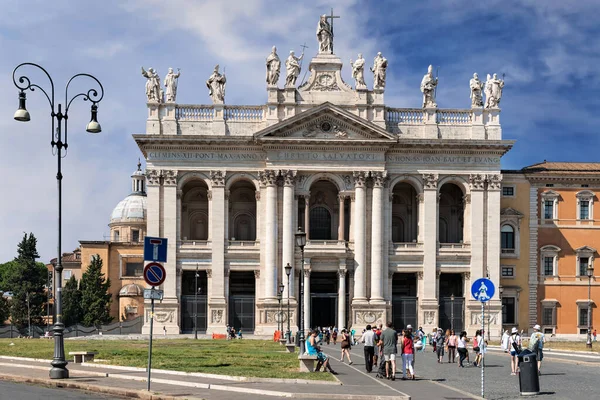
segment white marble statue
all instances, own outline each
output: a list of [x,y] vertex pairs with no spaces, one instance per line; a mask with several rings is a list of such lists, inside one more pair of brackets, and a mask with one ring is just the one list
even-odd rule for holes
[[487,80],[485,84],[485,89],[486,99],[485,108],[498,108],[502,95],[504,84],[504,80],[497,77],[497,74],[493,74],[491,78],[489,73],[487,76]]
[[477,73],[473,73],[473,77],[470,81],[470,97],[472,102],[471,105],[473,107],[483,107],[483,102],[482,91],[484,84],[483,82],[479,80]]
[[160,84],[160,79],[158,74],[151,66],[146,72],[142,66],[141,70],[143,77],[147,78],[146,87],[147,102],[162,102],[163,97],[163,93]]
[[355,80],[355,84],[356,88],[366,88],[366,85],[364,76],[364,72],[365,60],[362,55],[363,54],[358,54],[358,58],[356,61],[350,60],[350,63],[352,67],[352,76]]
[[387,58],[383,57],[381,52],[378,52],[376,58],[375,56],[373,67],[370,68],[374,75],[374,89],[382,89],[385,87],[386,79],[386,70],[388,65]]
[[331,54],[333,49],[333,34],[332,29],[330,24],[327,20],[327,16],[325,14],[320,16],[320,17],[316,31],[316,35],[319,43],[319,53]]
[[219,74],[219,65],[216,65],[213,72],[209,78],[206,82],[206,86],[207,86],[209,90],[209,94],[215,104],[220,104],[224,102],[225,95],[225,91],[226,79],[225,74]]
[[286,87],[293,87],[296,85],[296,81],[300,73],[301,69],[299,61],[303,59],[304,53],[300,57],[296,57],[294,51],[290,51],[290,55],[288,57],[286,61],[286,70],[287,74],[286,79]]
[[166,102],[175,102],[176,100],[178,80],[180,76],[180,69],[178,68],[178,72],[176,73],[173,72],[173,68],[169,68],[164,80],[164,85],[166,89]]
[[423,95],[423,108],[436,108],[437,106],[435,95],[435,90],[438,83],[438,78],[433,76],[433,69],[432,65],[429,65],[427,74],[425,74],[422,80],[420,88]]
[[272,85],[277,86],[280,75],[281,63],[280,59],[277,54],[277,50],[275,46],[273,46],[272,51],[269,55],[266,60],[266,79],[267,85]]

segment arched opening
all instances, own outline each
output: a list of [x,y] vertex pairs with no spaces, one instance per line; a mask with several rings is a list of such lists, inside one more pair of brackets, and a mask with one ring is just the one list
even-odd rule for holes
[[325,180],[320,180],[312,184],[310,189],[309,212],[309,240],[338,240],[338,228],[340,220],[338,189],[333,183]]
[[418,235],[418,212],[417,193],[413,186],[406,182],[402,182],[394,186],[392,200],[392,242],[416,242]]
[[185,185],[182,190],[181,215],[181,238],[184,240],[207,240],[209,232],[208,203],[208,188],[205,182],[201,180],[192,180]]
[[229,219],[228,236],[231,240],[250,241],[256,241],[256,190],[254,184],[249,181],[243,180],[235,183],[230,187],[229,206]]
[[515,246],[515,234],[514,229],[510,224],[506,224],[501,227],[501,248],[503,253],[508,252],[514,252]]
[[464,212],[463,193],[460,187],[452,183],[446,183],[441,187],[439,197],[439,235],[438,239],[440,243],[461,243],[463,240],[464,216]]

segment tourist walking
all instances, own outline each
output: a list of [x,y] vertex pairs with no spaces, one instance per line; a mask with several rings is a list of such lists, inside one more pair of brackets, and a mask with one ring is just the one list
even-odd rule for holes
[[388,321],[386,324],[386,329],[382,332],[381,337],[383,344],[383,348],[384,360],[386,363],[386,378],[395,381],[397,347],[398,337],[396,331],[392,327],[392,322]]
[[596,342],[597,340],[597,333],[595,328],[594,327],[592,335],[593,337],[593,341]]
[[545,342],[545,335],[540,331],[541,329],[540,325],[536,324],[533,328],[534,331],[531,336],[529,342],[528,349],[537,355],[536,356],[538,367],[538,374],[541,375],[541,365],[543,358],[543,346]]
[[465,359],[466,359],[468,354],[467,345],[467,333],[465,331],[461,332],[461,333],[457,343],[457,351],[459,355],[459,362],[458,367],[462,368],[464,367],[463,363]]
[[455,330],[450,330],[447,338],[448,358],[448,363],[455,363],[456,350],[457,346],[458,338],[455,334]]
[[352,344],[351,343],[351,338],[347,330],[344,328],[341,332],[341,355],[340,362],[344,362],[344,355],[346,355],[348,359],[349,365],[352,365],[353,363],[351,359],[350,352]]
[[404,336],[402,340],[402,360],[403,364],[402,369],[402,380],[407,380],[406,370],[408,369],[410,374],[409,379],[416,380],[413,364],[412,365],[414,354],[414,341],[412,337],[412,333],[408,330],[403,331]]
[[501,349],[506,353],[510,351],[510,335],[506,329],[503,333],[501,340]]
[[443,362],[444,350],[445,340],[446,338],[441,328],[438,328],[438,330],[434,338],[436,348],[437,360],[438,364]]
[[382,323],[374,329],[374,334],[375,334],[374,338],[375,348],[375,353],[373,359],[373,366],[376,367],[380,364],[377,363],[384,358],[382,354],[383,348],[381,344]]
[[337,343],[338,332],[337,328],[334,327],[334,329],[332,335],[333,345],[335,346]]
[[361,337],[361,341],[364,345],[364,349],[365,367],[367,372],[369,373],[372,371],[374,354],[374,343],[375,335],[372,329],[371,325],[367,325],[366,330]]
[[517,328],[513,327],[511,331],[511,335],[509,337],[509,345],[511,361],[511,375],[516,375],[518,368],[518,354],[520,353],[522,346],[522,340]]
[[481,330],[477,330],[474,338],[473,339],[473,350],[475,354],[476,355],[475,360],[473,363],[474,366],[479,366],[479,364],[481,357],[481,350],[480,346],[481,338]]

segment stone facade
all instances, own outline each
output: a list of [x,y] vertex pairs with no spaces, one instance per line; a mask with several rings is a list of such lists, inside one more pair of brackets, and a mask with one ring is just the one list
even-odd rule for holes
[[[179,334],[187,311],[182,306],[187,277],[198,267],[206,278],[206,332],[223,332],[227,324],[239,324],[230,302],[238,284],[233,275],[254,271],[254,317],[248,329],[259,334],[271,334],[277,327],[277,320],[287,319],[287,311],[279,313],[278,286],[283,285],[283,300],[290,296],[292,331],[297,330],[299,280],[303,278],[305,327],[320,324],[325,313],[331,317],[327,325],[356,326],[384,323],[392,318],[397,324],[411,321],[427,330],[446,325],[450,313],[440,311],[441,299],[462,298],[460,310],[452,305],[453,320],[470,332],[480,327],[480,305],[469,297],[471,281],[486,275],[500,284],[500,236],[501,158],[514,144],[502,139],[498,108],[476,107],[464,110],[429,108],[399,109],[385,106],[383,89],[352,88],[341,79],[342,61],[334,54],[321,53],[311,60],[309,79],[298,88],[268,85],[265,106],[186,105],[150,102],[146,133],[133,135],[147,162],[147,235],[169,238],[165,299],[156,305],[155,330]],[[501,306],[498,291],[490,303],[490,329],[493,336],[500,334]],[[304,274],[300,276],[302,253],[293,240],[298,227],[309,233],[304,251]],[[397,302],[414,301],[414,311],[400,311]],[[284,267],[289,263],[294,269],[288,280]]]

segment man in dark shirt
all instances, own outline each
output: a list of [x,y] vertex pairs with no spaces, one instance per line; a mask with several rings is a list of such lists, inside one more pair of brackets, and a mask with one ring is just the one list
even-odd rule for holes
[[[395,381],[396,364],[397,344],[398,339],[396,331],[392,327],[392,323],[393,322],[389,321],[385,324],[387,328],[383,331],[381,335],[381,339],[383,342],[383,349],[384,359],[386,363],[386,378]],[[391,376],[390,373],[390,363],[391,365]]]

